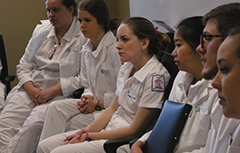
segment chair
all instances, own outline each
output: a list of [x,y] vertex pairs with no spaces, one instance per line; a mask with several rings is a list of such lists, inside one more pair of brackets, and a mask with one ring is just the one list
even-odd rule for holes
[[166,88],[164,92],[164,101],[167,100],[171,91],[174,80],[176,76],[179,71],[178,67],[175,65],[174,58],[171,54],[175,47],[175,44],[173,40],[174,38],[174,33],[170,32],[166,33],[169,37],[171,39],[171,43],[168,48],[166,52],[162,57],[161,61],[160,61],[163,65],[168,71],[170,73],[171,77]]
[[15,78],[15,76],[13,75],[8,75],[8,71],[7,60],[5,50],[3,38],[1,34],[0,35],[0,57],[2,64],[2,71],[0,75],[0,80],[1,78],[2,83],[4,83],[6,87],[5,98],[10,91],[11,90],[11,86],[10,82],[14,80]]
[[80,99],[82,94],[83,94],[84,90],[84,86],[83,88],[80,88],[75,91],[74,91],[72,95],[70,95],[70,98]]
[[192,108],[192,106],[188,104],[184,103],[179,103],[168,101],[166,101],[164,105],[161,113],[158,120],[153,129],[150,135],[143,148],[144,152],[149,153],[155,153],[157,149],[158,151],[156,152],[161,153],[171,153],[173,152],[175,147],[179,141],[181,134],[187,120],[189,114]]
[[[172,102],[168,100],[166,100],[163,107],[162,111],[150,135],[143,148],[143,152],[146,153],[172,153],[176,145],[179,141],[179,138],[187,120],[189,114],[192,108],[192,106],[188,104],[184,103],[180,103]],[[119,142],[118,139],[108,140],[108,141],[104,143],[104,148],[106,152],[107,153],[112,153],[116,152],[117,148],[122,145],[127,143],[130,142],[130,138],[124,138],[124,140]]]

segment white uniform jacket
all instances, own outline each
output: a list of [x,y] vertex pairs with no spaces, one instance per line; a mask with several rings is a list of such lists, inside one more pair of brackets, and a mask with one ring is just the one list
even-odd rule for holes
[[216,104],[216,108],[214,111],[214,115],[212,115],[212,121],[213,119],[212,127],[209,133],[208,139],[206,145],[205,153],[240,153],[240,120],[236,119],[230,119],[225,117],[222,112],[222,106],[218,103]]
[[134,74],[134,76],[129,78],[129,76],[134,66],[129,62],[125,63],[121,68],[118,75],[116,95],[119,97],[118,102],[120,105],[117,111],[113,115],[105,130],[109,130],[129,126],[133,121],[136,113],[139,107],[148,108],[156,108],[161,109],[163,102],[163,96],[165,88],[169,80],[170,75],[163,65],[161,64],[154,55],[143,67]]
[[104,107],[106,108],[112,103],[113,99],[115,96],[117,76],[120,68],[122,64],[120,58],[118,54],[118,50],[116,49],[116,45],[117,43],[116,38],[111,31],[108,31],[102,39],[97,48],[95,51],[92,51],[92,44],[89,40],[83,47],[81,54],[81,82],[82,84],[85,88],[83,95],[90,95],[94,97],[94,100],[104,100]]
[[[80,53],[83,45],[86,43],[87,39],[83,35],[80,30],[80,26],[78,21],[75,17],[70,28],[72,28],[72,33],[67,36],[67,40],[64,49],[64,51],[61,56],[59,72],[60,76],[60,82],[63,94],[63,96],[67,96],[71,94],[76,90],[82,87],[80,80],[80,68],[81,62]],[[18,85],[16,87],[18,90],[25,82],[32,81],[32,74],[37,67],[37,65],[34,60],[34,56],[42,44],[50,39],[50,34],[54,28],[48,20],[41,21],[42,24],[37,25],[30,40],[23,56],[20,60],[20,62],[17,66],[17,74],[19,81]],[[25,92],[21,92],[20,94],[25,97],[28,97]],[[31,99],[27,98],[25,103],[30,103]],[[74,37],[70,36],[74,34]]]
[[[188,73],[183,71],[179,71],[179,72],[175,79],[169,98],[169,100],[182,103],[187,103],[193,106],[193,107],[182,133],[179,143],[176,147],[174,152],[182,153],[185,152],[204,152],[203,148],[206,142],[209,129],[210,129],[211,121],[210,115],[212,111],[214,104],[218,99],[217,94],[217,90],[212,87],[210,81],[203,79],[199,81],[192,85],[191,84],[193,80],[193,76]],[[149,132],[142,136],[139,140],[145,143],[151,132]],[[188,92],[186,91],[189,86]]]
[[179,142],[174,151],[179,153],[186,152],[202,152],[202,147],[204,149],[208,134],[211,124],[211,116],[212,110],[214,105],[218,100],[217,90],[212,87],[211,82],[213,81],[203,79],[191,85],[194,76],[189,73],[180,70],[174,81],[173,87],[169,96],[169,100],[182,103],[187,103],[193,106],[192,110],[186,123],[184,128]]

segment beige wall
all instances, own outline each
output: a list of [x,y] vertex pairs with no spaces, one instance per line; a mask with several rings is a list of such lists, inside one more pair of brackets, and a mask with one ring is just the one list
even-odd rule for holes
[[[32,32],[35,27],[39,22],[39,20],[47,18],[46,13],[45,7],[44,0],[0,0],[0,31],[4,38],[5,47],[7,56],[9,70],[9,74],[16,75],[16,65],[18,64],[21,57],[24,53],[25,48],[28,42],[31,37]],[[116,17],[122,20],[123,19],[129,16],[129,0],[105,0],[109,7],[111,17]],[[12,86],[16,85],[18,81],[16,78],[12,85]],[[77,3],[82,0],[76,0]]]

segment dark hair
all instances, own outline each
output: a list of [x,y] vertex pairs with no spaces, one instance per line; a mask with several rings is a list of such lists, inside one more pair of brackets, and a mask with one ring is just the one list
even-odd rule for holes
[[201,35],[204,28],[204,26],[202,24],[202,16],[193,16],[195,17],[190,17],[183,20],[178,24],[176,28],[178,29],[178,31],[182,37],[184,41],[186,41],[193,50],[197,50],[196,49],[200,42],[199,40],[200,36]]
[[163,55],[163,50],[166,51],[171,41],[169,37],[165,34],[155,30],[155,29],[152,23],[148,20],[142,17],[131,17],[122,21],[122,24],[128,24],[129,26],[132,30],[134,34],[135,35],[137,36],[139,40],[141,40],[145,38],[148,38],[150,42],[149,41],[148,49],[148,53],[151,55],[157,55],[160,61],[160,59]]
[[84,0],[79,3],[79,9],[82,10],[86,11],[96,18],[98,24],[103,26],[105,33],[109,31],[110,30],[115,30],[117,27],[116,19],[112,19],[111,21],[110,17],[108,7],[106,3],[102,0]]
[[[73,6],[73,16],[77,16],[77,7],[76,9],[77,4],[76,4],[75,0],[59,0],[63,6],[66,6],[64,7],[68,9],[70,6]],[[46,3],[48,0],[45,0]]]
[[[240,26],[237,26],[233,28],[228,34],[228,36],[233,37],[235,37],[235,40],[239,41],[240,39]],[[240,58],[240,43],[237,43],[236,53],[239,58]]]
[[236,3],[238,2],[234,3],[230,3],[222,5],[219,6],[213,9],[204,16],[203,20],[203,24],[206,25],[207,21],[212,18],[216,20],[217,26],[217,28],[221,35],[224,35],[223,39],[225,39],[230,30],[234,27],[240,25],[240,3]]

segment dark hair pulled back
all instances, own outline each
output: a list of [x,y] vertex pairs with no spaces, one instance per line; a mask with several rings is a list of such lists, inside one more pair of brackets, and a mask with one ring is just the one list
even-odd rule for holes
[[202,24],[202,16],[193,16],[195,17],[190,17],[183,20],[177,25],[178,32],[179,32],[184,41],[186,41],[193,50],[197,50],[196,49],[200,42],[199,41],[200,35],[201,35],[204,28],[204,26]]
[[161,51],[166,51],[171,41],[169,37],[165,34],[161,32],[155,30],[154,26],[153,25],[148,19],[141,17],[131,17],[129,18],[128,18],[123,21],[122,20],[122,24],[128,24],[129,26],[133,31],[134,35],[135,35],[141,40],[147,38],[149,39],[148,52],[151,55],[157,55],[157,56],[159,59],[160,60],[164,53]]
[[96,18],[98,24],[103,26],[105,33],[109,31],[110,30],[115,30],[117,27],[117,19],[110,19],[109,10],[107,4],[102,0],[84,0],[79,3],[79,9],[82,10],[86,11]]
[[[77,5],[75,1],[76,0],[59,0],[63,6],[66,6],[64,7],[68,9],[70,6],[73,6],[73,16],[77,16]],[[49,0],[44,1],[46,2]]]

